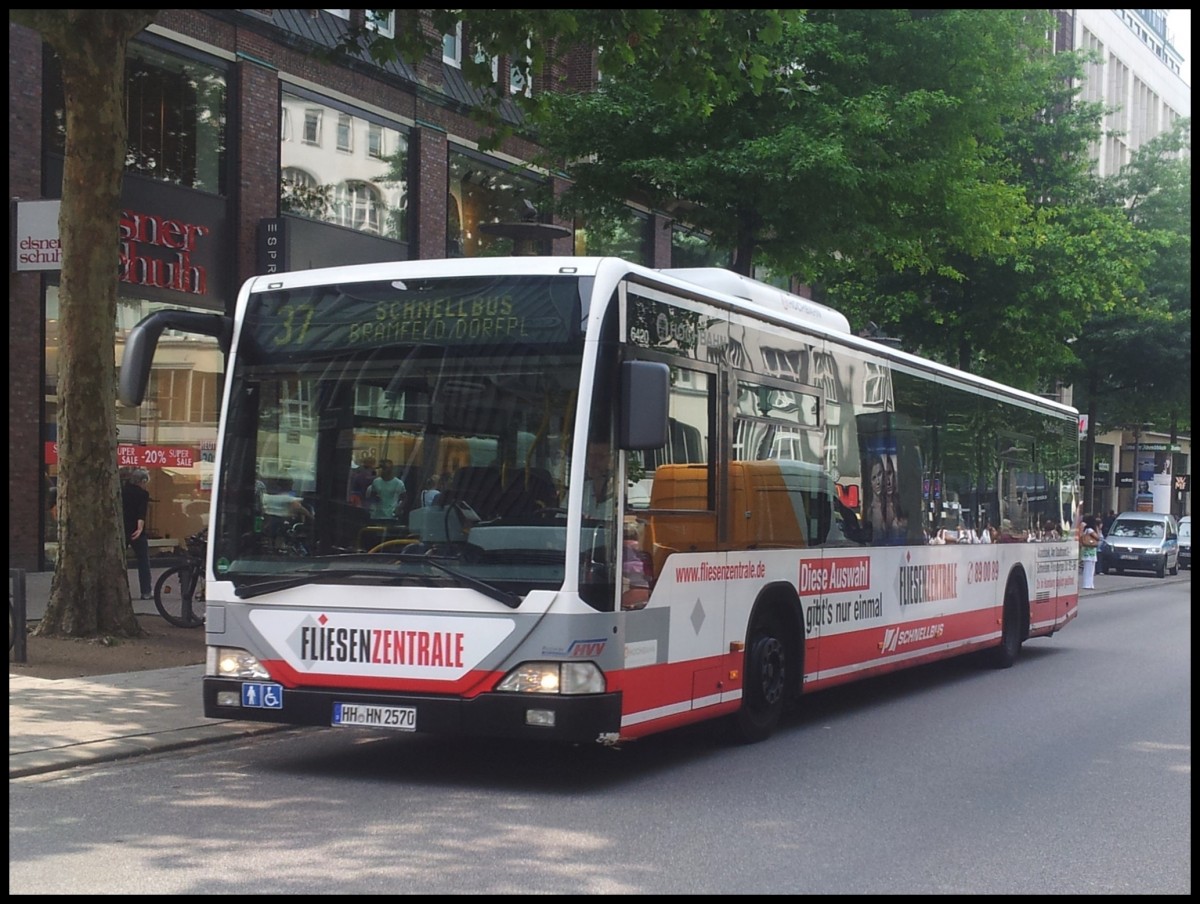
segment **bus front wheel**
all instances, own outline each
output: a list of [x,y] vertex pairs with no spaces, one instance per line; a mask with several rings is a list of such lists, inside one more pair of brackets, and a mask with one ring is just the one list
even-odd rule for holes
[[1021,615],[1021,609],[1024,603],[1020,589],[1016,581],[1010,580],[1006,587],[1003,606],[1001,639],[1000,644],[989,651],[989,663],[993,668],[1004,669],[1011,667],[1016,661],[1023,641],[1023,625]]
[[777,616],[767,613],[756,617],[748,636],[743,681],[743,695],[740,709],[736,715],[736,727],[739,738],[748,743],[764,740],[771,735],[779,724],[786,701],[788,654],[787,637]]

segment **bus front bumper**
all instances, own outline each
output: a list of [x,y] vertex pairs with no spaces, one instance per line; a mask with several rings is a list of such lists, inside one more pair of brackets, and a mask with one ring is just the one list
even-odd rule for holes
[[286,688],[274,683],[207,677],[203,679],[204,715],[208,718],[330,727],[335,724],[335,706],[341,705],[339,712],[370,712],[401,719],[403,726],[381,724],[377,726],[357,724],[352,727],[396,728],[416,732],[592,743],[615,737],[621,728],[621,693],[564,696],[539,694],[489,693],[470,699],[328,689]]

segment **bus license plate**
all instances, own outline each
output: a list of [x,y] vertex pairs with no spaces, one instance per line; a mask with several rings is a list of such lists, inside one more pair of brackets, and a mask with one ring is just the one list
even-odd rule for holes
[[412,707],[386,706],[363,704],[335,702],[333,706],[332,725],[343,727],[369,727],[408,731],[416,731],[416,709]]

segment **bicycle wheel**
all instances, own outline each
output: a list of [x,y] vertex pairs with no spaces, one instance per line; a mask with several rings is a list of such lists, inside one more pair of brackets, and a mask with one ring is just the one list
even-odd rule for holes
[[180,565],[165,571],[156,582],[154,597],[156,608],[167,622],[178,627],[189,628],[199,627],[204,624],[206,607],[205,602],[205,577],[202,566]]

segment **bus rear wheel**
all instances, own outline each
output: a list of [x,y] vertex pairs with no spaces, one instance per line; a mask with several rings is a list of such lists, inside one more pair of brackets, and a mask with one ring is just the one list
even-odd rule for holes
[[786,701],[788,658],[787,637],[777,616],[768,613],[756,617],[749,633],[745,659],[742,704],[735,717],[736,731],[742,741],[752,743],[764,740],[772,734],[779,724]]

